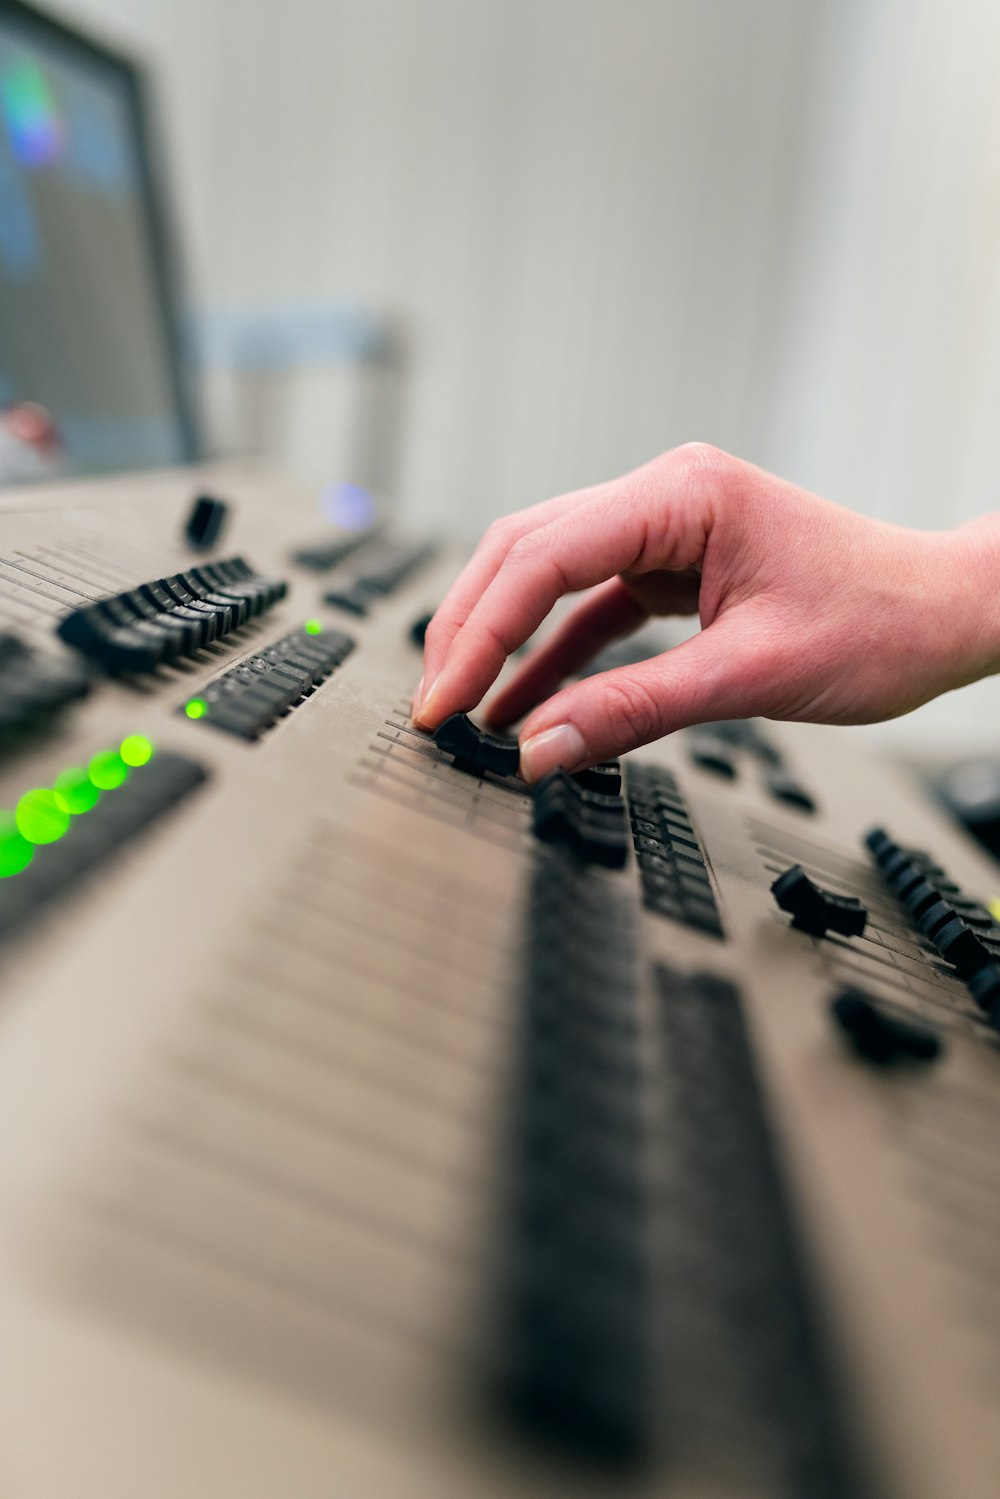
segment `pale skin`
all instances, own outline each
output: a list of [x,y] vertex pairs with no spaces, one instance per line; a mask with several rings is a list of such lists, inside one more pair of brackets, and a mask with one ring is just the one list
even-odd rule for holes
[[[943,692],[1000,670],[1000,514],[951,531],[924,532],[878,522],[831,503],[706,444],[678,447],[619,479],[549,500],[494,522],[440,605],[427,631],[423,675],[412,709],[417,725],[431,731],[452,713],[477,709],[509,656],[533,635],[563,594],[583,594],[571,612],[513,674],[484,710],[489,724],[506,728],[520,721],[521,774],[533,782],[557,766],[576,771],[696,723],[750,716],[844,724],[895,718]],[[698,615],[702,629],[689,640],[649,660],[562,685],[605,645],[632,632],[652,616]]]

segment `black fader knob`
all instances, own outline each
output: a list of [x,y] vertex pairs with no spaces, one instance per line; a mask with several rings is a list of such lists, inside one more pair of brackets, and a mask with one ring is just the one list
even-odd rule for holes
[[519,747],[517,741],[479,731],[466,714],[458,713],[447,718],[432,735],[438,748],[453,755],[456,767],[477,773],[491,771],[500,776],[511,776],[517,773],[519,758]]
[[188,516],[185,528],[185,536],[191,546],[200,550],[208,550],[219,540],[228,516],[229,508],[227,502],[206,494],[198,496],[194,501]]
[[794,865],[777,878],[770,887],[778,906],[792,916],[792,926],[816,936],[823,936],[829,930],[845,936],[859,936],[863,934],[867,919],[867,910],[857,898],[839,896],[818,886],[799,865]]
[[831,1015],[857,1054],[875,1065],[886,1067],[902,1062],[915,1063],[928,1063],[936,1060],[942,1053],[941,1041],[936,1033],[925,1026],[890,1014],[878,1006],[860,989],[846,988],[831,1001]]

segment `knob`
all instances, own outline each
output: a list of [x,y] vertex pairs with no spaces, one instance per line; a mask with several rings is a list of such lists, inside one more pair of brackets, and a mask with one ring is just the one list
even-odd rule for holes
[[889,1014],[875,1005],[863,991],[849,987],[837,995],[831,1003],[831,1015],[859,1056],[879,1066],[889,1066],[902,1062],[930,1063],[942,1054],[941,1041],[936,1033],[924,1026]]
[[867,910],[857,898],[839,896],[820,887],[807,875],[800,865],[793,865],[773,882],[771,890],[779,907],[793,916],[792,925],[815,936],[823,936],[829,930],[848,936],[859,936],[863,934],[867,919]]
[[510,776],[518,773],[519,749],[517,741],[479,731],[466,714],[457,713],[445,720],[434,733],[433,738],[438,748],[452,754],[457,768],[478,773],[489,771],[501,776]]

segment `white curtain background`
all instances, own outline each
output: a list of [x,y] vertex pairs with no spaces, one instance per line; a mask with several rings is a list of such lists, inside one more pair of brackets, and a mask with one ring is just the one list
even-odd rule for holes
[[[716,442],[855,508],[917,526],[946,526],[1000,504],[1000,12],[995,0],[283,0],[62,0],[60,11],[143,53],[154,66],[191,285],[200,304],[270,308],[351,297],[399,317],[410,332],[412,370],[401,460],[401,502],[413,518],[476,533],[494,514],[615,473],[690,437]],[[991,682],[925,709],[894,732],[1000,741],[1000,693]]]

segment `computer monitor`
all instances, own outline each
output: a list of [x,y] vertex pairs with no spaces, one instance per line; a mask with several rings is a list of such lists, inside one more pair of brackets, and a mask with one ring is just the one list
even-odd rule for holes
[[164,218],[152,166],[141,75],[133,63],[15,0],[0,0],[0,408],[25,401],[39,401],[53,417],[72,471],[93,473],[180,463],[196,456],[195,427],[179,358],[178,322]]

